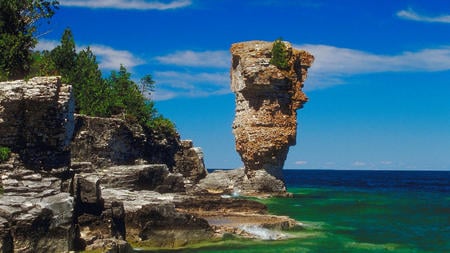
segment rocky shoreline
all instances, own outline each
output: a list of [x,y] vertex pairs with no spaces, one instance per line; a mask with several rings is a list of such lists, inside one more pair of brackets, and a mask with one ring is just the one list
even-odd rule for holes
[[[301,91],[307,68],[312,64],[312,56],[302,51],[293,50],[289,43],[290,69],[280,70],[268,64],[270,43],[257,41],[233,46],[232,86],[237,95],[238,108],[234,128],[237,149],[246,167],[241,169],[208,173],[204,164],[202,151],[189,140],[181,140],[177,133],[161,132],[118,118],[98,118],[74,114],[74,102],[71,85],[61,83],[60,77],[43,77],[0,83],[0,146],[8,147],[12,152],[8,160],[0,162],[0,252],[62,252],[92,250],[104,252],[132,252],[132,245],[141,247],[176,248],[199,242],[219,239],[230,234],[241,237],[274,240],[287,238],[284,230],[302,225],[288,217],[269,215],[266,206],[254,200],[237,196],[289,196],[280,175],[288,147],[295,142],[296,111],[307,99]],[[290,134],[268,138],[264,131],[270,129]],[[273,125],[259,124],[264,121],[271,121]]]
[[[0,164],[0,248],[0,252],[63,252],[85,250],[97,250],[113,252],[132,252],[131,244],[167,248],[182,247],[189,244],[218,238],[229,233],[241,236],[253,237],[241,224],[280,227],[294,225],[289,219],[268,215],[265,206],[253,200],[222,198],[227,191],[212,193],[200,181],[208,177],[204,165],[201,150],[193,146],[192,141],[180,141],[179,136],[153,132],[138,125],[128,123],[120,119],[98,118],[76,115],[71,112],[71,103],[70,87],[60,83],[60,78],[48,77],[0,84],[0,144],[11,148],[13,152],[8,160]],[[243,223],[247,216],[249,222]]]
[[[19,167],[12,168],[3,164],[1,169],[3,193],[0,197],[0,235],[2,252],[63,252],[83,250],[101,250],[105,252],[132,252],[131,245],[155,248],[177,248],[204,241],[217,240],[228,234],[248,238],[274,240],[288,238],[280,231],[302,225],[288,217],[269,215],[266,206],[256,201],[242,198],[228,198],[218,194],[176,192],[166,193],[143,189],[153,185],[140,185],[140,189],[129,187],[131,182],[143,179],[132,175],[148,176],[150,172],[168,168],[164,165],[147,165],[115,166],[97,171],[83,172],[76,174],[68,181],[50,175]],[[270,232],[260,233],[266,230]]]

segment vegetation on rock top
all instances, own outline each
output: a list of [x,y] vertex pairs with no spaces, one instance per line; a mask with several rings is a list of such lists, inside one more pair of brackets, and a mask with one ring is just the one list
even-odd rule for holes
[[273,42],[273,45],[271,53],[272,53],[272,57],[270,61],[270,64],[272,64],[276,66],[280,69],[287,69],[289,66],[289,62],[287,49],[285,44],[283,43],[282,38],[279,38]]

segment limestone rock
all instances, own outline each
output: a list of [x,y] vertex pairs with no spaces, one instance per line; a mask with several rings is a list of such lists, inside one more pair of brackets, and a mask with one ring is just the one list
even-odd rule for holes
[[145,205],[136,213],[135,213],[130,222],[138,227],[140,231],[139,237],[144,240],[147,246],[166,247],[174,248],[184,246],[190,243],[194,243],[210,239],[213,235],[213,232],[207,221],[203,219],[189,214],[185,214],[177,212],[173,204],[161,204],[157,205]]
[[[289,65],[287,69],[280,69],[270,63],[272,46],[272,42],[256,41],[250,41],[233,44],[231,48],[232,57],[231,78],[231,88],[236,96],[236,110],[233,131],[236,141],[236,149],[240,155],[245,167],[245,172],[249,179],[261,176],[258,171],[262,170],[279,180],[278,184],[282,184],[282,169],[290,147],[296,143],[297,115],[296,110],[302,107],[308,99],[302,90],[307,73],[307,69],[311,66],[314,59],[312,55],[307,52],[295,49],[287,42],[283,42],[287,49]],[[283,187],[276,189],[258,189],[267,190],[284,191]]]
[[164,164],[146,164],[142,165],[125,165],[108,167],[88,175],[96,175],[100,180],[102,187],[109,188],[115,188],[135,190],[152,190],[163,193],[170,192],[184,192],[184,179],[182,175],[178,173],[170,173],[168,167]]
[[196,185],[195,192],[203,192],[211,194],[227,194],[233,196],[245,195],[246,196],[258,196],[262,197],[267,196],[289,196],[284,185],[283,181],[280,180],[269,174],[264,170],[257,170],[253,172],[252,177],[246,175],[244,169],[235,169],[233,170],[218,170],[210,173]]
[[74,101],[71,90],[71,86],[60,82],[60,77],[36,77],[26,81],[22,80],[5,82],[0,83],[0,146],[7,146],[20,155],[21,160],[28,166],[34,168],[55,168],[69,165],[70,160],[70,152],[69,145],[71,140],[74,127],[74,120],[73,116],[74,108]]
[[74,176],[72,183],[71,192],[75,199],[76,207],[75,213],[78,215],[85,213],[96,215],[100,215],[103,210],[103,200],[101,194],[100,184],[100,180],[98,176],[89,174],[85,175],[78,175],[80,174]]
[[110,167],[116,165],[155,164],[166,164],[170,172],[175,173],[179,173],[185,178],[195,183],[207,174],[204,164],[202,150],[193,146],[192,141],[180,141],[177,134],[173,135],[156,132],[151,129],[145,128],[136,123],[130,123],[118,118],[103,118],[75,115],[75,130],[73,142],[71,143],[72,165],[76,171],[88,171],[96,167]]
[[115,165],[126,165],[135,164],[137,160],[141,159],[148,163],[162,163],[166,164],[170,167],[174,166],[175,162],[174,157],[180,146],[177,135],[168,135],[152,132],[151,129],[147,129],[136,123],[130,123],[118,118],[102,118],[79,115],[75,115],[75,128],[73,142],[71,143],[72,161],[78,164],[81,162],[89,162],[96,167],[103,167]]
[[196,183],[207,175],[207,171],[204,164],[203,155],[201,148],[193,146],[193,142],[190,140],[181,140],[181,147],[180,151],[175,154],[175,166],[172,170],[177,173],[181,173],[185,178],[195,183]]
[[13,252],[7,249],[12,249],[16,252],[65,252],[71,250],[73,246],[73,242],[77,237],[72,224],[73,218],[74,200],[69,194],[59,191],[61,180],[49,175],[43,175],[37,172],[25,169],[16,168],[11,171],[1,171],[1,179],[4,189],[4,193],[0,195],[0,237],[2,252]]

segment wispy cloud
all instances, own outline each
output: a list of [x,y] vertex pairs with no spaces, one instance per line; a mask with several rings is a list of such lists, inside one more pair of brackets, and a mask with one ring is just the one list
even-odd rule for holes
[[302,45],[296,45],[295,47],[311,52],[315,57],[315,61],[309,72],[306,89],[314,89],[327,87],[346,83],[345,78],[354,75],[387,72],[397,72],[420,71],[426,72],[450,70],[450,46],[445,46],[440,48],[426,49],[414,52],[405,52],[395,55],[383,55],[347,48],[342,48],[326,45],[319,45],[306,44]]
[[416,21],[420,22],[437,23],[450,23],[450,15],[446,14],[446,15],[433,16],[429,16],[417,13],[412,9],[410,8],[406,10],[401,10],[396,13],[397,17],[404,19]]
[[[129,71],[134,67],[145,63],[145,61],[136,56],[129,51],[125,50],[120,50],[104,45],[90,45],[90,48],[97,57],[99,63],[99,67],[103,70],[107,70],[118,69],[121,64],[128,68]],[[48,40],[40,40],[34,50],[51,50],[60,44],[60,41]],[[77,49],[83,49],[88,46],[81,46]]]
[[367,163],[365,162],[360,161],[356,161],[352,163],[352,166],[355,167],[363,167],[367,165]]
[[[231,92],[229,87],[230,81],[228,70],[230,63],[230,56],[229,52],[224,50],[210,51],[198,51],[187,50],[183,51],[177,51],[170,54],[154,57],[160,64],[172,66],[176,69],[179,67],[184,67],[184,71],[159,71],[154,74],[155,78],[158,82],[157,89],[152,95],[153,99],[158,100],[164,100],[176,97],[201,97],[226,94]],[[211,71],[211,68],[216,69]]]
[[385,165],[391,165],[394,163],[391,161],[385,160],[387,161],[380,161],[380,164]]
[[163,56],[159,56],[155,58],[161,63],[180,66],[197,67],[205,67],[224,68],[228,68],[230,65],[230,53],[224,50],[212,51],[194,52],[196,51],[187,50],[185,51],[178,51],[174,53]]
[[38,44],[35,46],[34,50],[41,51],[47,50],[49,51],[53,49],[60,44],[60,42],[55,40],[39,40]]
[[165,100],[177,97],[203,97],[213,95],[218,95],[230,93],[229,82],[229,76],[227,72],[216,72],[212,73],[206,72],[195,73],[187,72],[165,71],[158,71],[154,73],[154,77],[157,82],[157,90],[152,94],[152,98],[156,100]]
[[136,66],[141,65],[145,63],[145,61],[134,55],[129,51],[123,50],[119,50],[103,45],[91,45],[90,48],[98,58],[100,64],[99,65],[101,69],[118,69],[121,64],[130,69]]
[[300,161],[295,161],[295,163],[293,164],[300,166],[308,164],[308,162],[307,161],[299,160]]
[[193,1],[189,0],[155,1],[137,0],[81,0],[60,0],[60,5],[63,6],[72,7],[95,8],[123,9],[142,10],[168,10],[172,9],[183,8],[191,5]]

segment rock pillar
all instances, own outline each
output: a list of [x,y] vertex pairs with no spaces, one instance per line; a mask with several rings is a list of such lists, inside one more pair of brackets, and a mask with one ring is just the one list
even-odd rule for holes
[[232,57],[231,78],[231,88],[236,96],[236,111],[233,127],[236,143],[236,149],[240,155],[245,167],[245,173],[250,180],[265,174],[275,177],[275,180],[282,181],[282,169],[288,153],[289,147],[296,144],[297,115],[296,110],[302,107],[308,99],[302,90],[307,74],[307,70],[312,64],[314,57],[307,52],[293,48],[290,43],[284,42],[288,63],[288,67],[282,69],[270,63],[272,56],[273,42],[255,41],[232,44],[231,50]]

